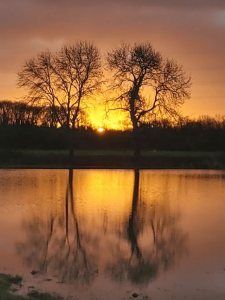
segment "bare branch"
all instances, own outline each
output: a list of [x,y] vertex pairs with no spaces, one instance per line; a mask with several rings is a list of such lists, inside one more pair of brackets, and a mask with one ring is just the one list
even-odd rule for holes
[[[80,41],[73,46],[65,46],[58,52],[53,54],[49,51],[40,53],[37,57],[26,62],[22,68],[22,71],[18,73],[18,86],[27,88],[29,98],[32,98],[39,102],[43,101],[50,106],[55,114],[60,113],[60,116],[54,116],[59,119],[61,119],[63,113],[65,119],[64,123],[69,127],[75,128],[74,127],[82,106],[84,100],[100,90],[103,81],[102,79],[101,62],[99,50],[92,44]],[[55,108],[60,106],[60,110]]]

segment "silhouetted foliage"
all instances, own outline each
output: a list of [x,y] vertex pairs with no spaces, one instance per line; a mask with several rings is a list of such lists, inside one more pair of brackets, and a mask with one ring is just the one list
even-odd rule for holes
[[[134,145],[134,141],[132,137],[133,133],[129,131],[122,132],[118,131],[107,131],[103,134],[100,134],[96,131],[90,128],[86,130],[83,128],[77,129],[71,134],[65,127],[56,128],[51,118],[51,113],[47,107],[35,107],[22,103],[7,101],[0,101],[0,148],[21,149],[70,149],[72,142],[74,149],[101,150],[128,149],[133,149]],[[187,118],[179,119],[179,123],[175,124],[168,120],[155,120],[149,123],[143,124],[139,127],[139,137],[143,150],[149,150],[204,151],[225,151],[225,116],[217,116],[213,118],[208,116],[202,116],[197,119],[191,119]]]
[[4,101],[0,101],[0,125],[32,125],[36,126],[39,125],[39,122],[42,118],[41,113],[42,115],[42,108],[40,107],[28,105],[28,104],[20,102]]

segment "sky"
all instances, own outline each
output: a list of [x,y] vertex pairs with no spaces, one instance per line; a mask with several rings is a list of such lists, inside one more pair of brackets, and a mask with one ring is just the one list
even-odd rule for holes
[[137,42],[150,42],[156,50],[161,52],[164,57],[174,59],[182,65],[187,74],[192,76],[191,98],[183,107],[183,113],[192,117],[203,115],[215,116],[216,114],[225,115],[225,0],[219,0],[91,0],[0,0],[0,100],[16,100],[24,95],[25,91],[17,88],[17,75],[25,61],[48,49],[54,52],[60,49],[63,44],[70,45],[79,40],[86,40],[94,43],[101,50],[103,57],[106,52],[124,42],[132,43]]

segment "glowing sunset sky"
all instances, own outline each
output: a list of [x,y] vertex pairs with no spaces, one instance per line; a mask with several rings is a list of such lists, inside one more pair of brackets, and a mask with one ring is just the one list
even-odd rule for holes
[[184,113],[194,117],[203,114],[213,115],[218,114],[225,115],[225,0],[82,0],[0,0],[0,100],[19,98],[25,92],[16,88],[17,73],[25,61],[48,48],[53,51],[57,50],[64,44],[72,44],[78,40],[86,40],[94,43],[100,48],[103,55],[108,50],[122,42],[137,42],[148,41],[152,43],[153,47],[167,57],[173,58],[183,65],[186,72],[192,76],[192,97],[183,108]]

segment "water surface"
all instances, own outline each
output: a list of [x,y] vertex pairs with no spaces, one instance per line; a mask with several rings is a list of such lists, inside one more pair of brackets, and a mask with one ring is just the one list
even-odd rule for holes
[[[152,170],[135,172],[131,170],[0,170],[0,271],[24,276],[24,286],[21,292],[26,292],[31,285],[43,291],[52,291],[79,299],[97,299],[102,300],[131,299],[134,292],[138,294],[138,299],[225,299],[225,235],[224,231],[225,199],[225,175],[223,171]],[[34,275],[30,275],[33,270],[38,272]]]

